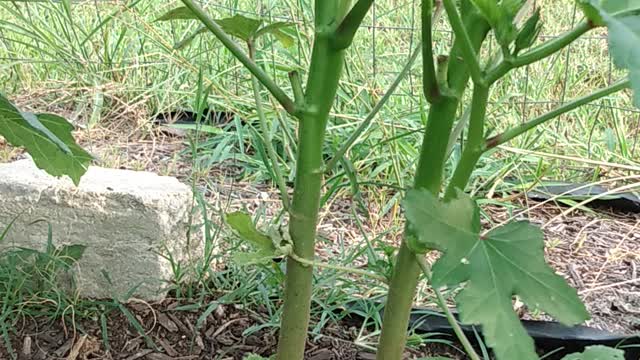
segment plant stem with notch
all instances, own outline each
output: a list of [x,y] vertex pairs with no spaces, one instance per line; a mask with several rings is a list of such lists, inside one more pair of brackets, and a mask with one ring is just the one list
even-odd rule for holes
[[[293,244],[293,250],[298,257],[312,261],[315,256],[315,242],[324,166],[322,154],[325,133],[330,111],[333,105],[344,63],[344,50],[338,50],[333,46],[334,30],[333,25],[345,16],[337,10],[344,0],[315,0],[315,36],[303,108],[299,123],[299,133],[295,186],[290,213],[289,231]],[[313,267],[290,259],[286,262],[286,270],[283,312],[276,360],[303,360],[309,322],[313,280]]]
[[463,191],[477,163],[484,151],[484,125],[488,102],[489,88],[485,86],[476,84],[473,90],[468,139],[458,166],[456,168],[445,194],[445,200],[453,198],[456,194],[457,189]]

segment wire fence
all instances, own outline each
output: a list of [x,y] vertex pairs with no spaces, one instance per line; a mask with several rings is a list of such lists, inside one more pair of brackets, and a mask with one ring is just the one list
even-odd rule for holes
[[[32,69],[42,66],[79,62],[83,67],[94,66],[97,72],[124,71],[121,81],[125,82],[137,72],[143,71],[149,86],[153,86],[156,77],[176,66],[196,66],[195,61],[219,63],[215,66],[211,65],[208,74],[212,81],[223,83],[220,87],[232,91],[238,98],[250,94],[248,75],[237,64],[231,66],[227,54],[224,61],[218,60],[224,52],[218,44],[211,44],[199,51],[195,51],[176,63],[177,56],[170,47],[173,42],[162,38],[168,34],[178,39],[184,26],[169,24],[162,34],[152,37],[158,25],[143,12],[158,12],[157,8],[168,9],[173,6],[154,6],[153,1],[144,4],[144,9],[131,8],[137,14],[127,21],[118,22],[125,12],[117,13],[117,8],[123,9],[130,1],[88,0],[75,0],[73,4],[84,9],[91,8],[101,21],[113,15],[114,27],[138,26],[130,31],[140,31],[131,41],[139,41],[138,47],[145,52],[112,57],[95,55],[106,49],[93,49],[94,55],[82,57],[81,50],[36,51],[40,45],[30,48],[24,44],[24,28],[6,26],[0,30],[0,39],[4,45],[4,50],[0,50],[0,62],[4,68],[12,71],[20,66]],[[507,85],[496,88],[492,97],[492,114],[498,128],[502,117],[507,116],[524,121],[534,115],[564,103],[590,89],[612,83],[622,75],[613,65],[607,54],[607,38],[605,33],[590,33],[565,50],[542,63],[513,71]],[[350,53],[350,62],[360,61],[358,68],[348,66],[345,84],[355,93],[363,89],[371,95],[372,102],[393,81],[417,44],[420,36],[418,7],[416,0],[389,0],[375,3],[358,37],[355,50]],[[201,1],[202,5],[217,16],[223,17],[237,14],[274,21],[292,22],[302,27],[310,27],[310,1],[301,0],[277,1],[259,1],[257,6],[250,1],[243,5],[237,1]],[[625,126],[623,135],[634,140],[629,159],[636,161],[640,134],[640,111],[633,107],[627,95],[601,100],[587,106],[579,116],[602,116],[601,127],[618,131],[616,120]],[[414,66],[404,86],[394,94],[390,106],[403,107],[399,117],[414,113],[422,106],[419,100],[421,83],[420,66]],[[272,44],[264,59],[265,64],[272,63],[271,70],[281,83],[286,84],[286,76],[275,72],[281,60],[302,68],[307,60],[308,43],[298,42],[293,61],[277,51]],[[563,14],[565,28],[550,29],[541,35],[540,41],[551,40],[563,31],[576,25],[583,16],[572,1],[571,14]],[[437,51],[444,52],[452,40],[452,32],[440,23],[436,31]],[[39,6],[61,7],[59,1],[44,1],[39,4],[2,5],[30,7],[29,16],[37,16]],[[5,24],[13,22],[5,10],[0,18]],[[350,102],[347,98],[336,112],[345,112]],[[484,51],[490,52],[497,47],[492,39]],[[214,54],[205,58],[204,52],[215,48]],[[73,56],[65,57],[67,51],[74,52]],[[392,20],[402,18],[400,24]],[[67,31],[69,26],[59,26]],[[39,34],[28,34],[33,38]],[[22,47],[25,51],[15,51]],[[83,59],[73,59],[77,55]]]

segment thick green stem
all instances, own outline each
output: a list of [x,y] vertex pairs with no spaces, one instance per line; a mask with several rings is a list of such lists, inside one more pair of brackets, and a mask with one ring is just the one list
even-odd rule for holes
[[338,50],[343,50],[349,47],[352,43],[356,33],[360,25],[374,2],[374,0],[359,0],[347,15],[339,26],[335,34],[333,42],[334,47]]
[[[344,51],[335,49],[332,44],[333,33],[330,26],[343,17],[337,10],[340,2],[336,0],[319,0],[315,2],[316,31],[305,97],[305,107],[299,122],[299,135],[295,186],[291,208],[289,230],[295,253],[301,258],[313,261],[315,254],[315,241],[322,182],[324,172],[322,150],[327,122],[336,94],[344,62]],[[277,356],[277,360],[299,360],[303,359],[309,321],[313,279],[313,267],[294,260],[287,260],[283,312]]]
[[422,44],[423,66],[423,89],[424,95],[428,102],[432,103],[437,102],[440,97],[440,86],[438,82],[434,60],[432,33],[433,5],[433,0],[423,0],[421,8],[422,30]]
[[445,195],[445,199],[451,199],[456,195],[456,191],[464,189],[484,149],[484,125],[488,101],[489,91],[488,87],[475,84],[474,88],[471,109],[469,132],[466,144],[460,161],[447,188]]
[[300,78],[299,71],[289,71],[289,77],[292,88],[294,95],[294,99],[296,103],[296,106],[301,108],[304,107],[304,92]]
[[288,113],[294,116],[298,115],[294,103],[278,85],[270,78],[268,74],[261,69],[221,27],[197,4],[192,0],[181,0],[185,6],[193,12],[204,25],[207,29],[211,31],[233,55],[268,89],[275,98],[284,108]]
[[460,39],[460,47],[461,51],[464,56],[465,63],[474,83],[483,83],[483,77],[481,68],[477,54],[478,49],[476,49],[471,39],[470,34],[463,21],[458,11],[454,0],[443,0],[443,4],[449,18],[451,26],[457,39]]
[[[447,77],[450,95],[443,95],[441,100],[431,106],[415,180],[414,187],[426,189],[434,194],[439,194],[440,190],[449,137],[452,129],[460,98],[469,80],[468,64],[464,61],[463,56],[466,40],[457,35],[451,53]],[[421,269],[414,254],[406,245],[406,237],[415,236],[406,230],[405,239],[400,247],[394,267],[383,318],[383,326],[376,360],[401,360],[405,349],[408,323]],[[474,53],[478,51],[490,28],[487,23],[468,0],[462,2],[462,20],[472,46]]]
[[583,97],[574,100],[549,112],[498,135],[486,140],[483,148],[483,152],[496,147],[505,143],[541,124],[556,118],[561,115],[582,106],[599,99],[610,95],[622,90],[629,88],[631,84],[630,80],[626,79],[618,82],[608,87]]
[[[288,210],[290,206],[290,201],[284,177],[281,170],[276,152],[273,146],[268,125],[264,111],[264,108],[260,91],[260,85],[256,77],[252,75],[252,86],[255,99],[256,109],[258,116],[264,144],[266,151],[271,163],[271,166],[274,172],[276,184],[281,194],[284,209]],[[251,40],[247,42],[247,44],[251,60],[255,61],[255,43]]]

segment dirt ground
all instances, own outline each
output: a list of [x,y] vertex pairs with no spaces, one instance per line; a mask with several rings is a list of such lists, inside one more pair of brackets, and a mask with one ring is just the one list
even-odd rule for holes
[[[222,306],[207,318],[201,328],[195,328],[199,314],[173,310],[178,302],[168,301],[160,304],[131,304],[131,309],[144,327],[149,339],[155,344],[155,348],[132,328],[120,312],[107,319],[110,350],[105,348],[99,323],[86,321],[77,324],[77,329],[60,321],[51,324],[41,319],[26,319],[12,342],[22,359],[152,359],[157,360],[180,359],[241,359],[243,355],[252,352],[269,356],[274,350],[277,334],[264,330],[245,338],[242,331],[261,320],[254,311],[226,306]],[[609,211],[561,213],[567,209],[552,203],[543,205],[529,202],[524,197],[513,197],[513,201],[528,209],[514,214],[518,219],[526,219],[543,226],[547,244],[546,255],[551,266],[574,286],[594,317],[586,325],[617,333],[633,334],[640,332],[640,281],[638,270],[640,263],[640,214],[617,214]],[[161,135],[150,137],[138,136],[138,129],[132,129],[127,136],[111,130],[97,130],[80,136],[80,141],[107,166],[128,169],[153,171],[163,175],[172,175],[186,181],[191,173],[190,162],[181,160],[175,155],[184,148],[182,139]],[[266,203],[272,212],[278,209],[277,194],[270,188],[236,182],[237,169],[230,163],[221,165],[204,174],[215,182],[206,195],[212,203],[225,202],[226,206],[254,209]],[[322,212],[321,235],[330,241],[321,243],[318,253],[321,258],[331,258],[340,252],[336,241],[359,241],[361,230],[353,219],[352,202],[347,198],[334,201]],[[352,324],[345,323],[328,326],[320,337],[309,343],[306,359],[373,359],[373,355],[354,344]],[[361,218],[363,229],[374,234],[393,224],[394,218]],[[504,208],[489,206],[483,209],[498,223],[512,216]],[[524,318],[547,319],[544,315],[522,309]],[[20,153],[0,144],[8,158],[21,157]],[[435,349],[407,355],[450,355]],[[397,243],[400,234],[389,234],[385,239],[391,243]],[[0,347],[0,359],[8,358],[7,350]]]
[[[145,336],[141,336],[121,312],[115,312],[107,318],[108,342],[103,341],[104,334],[98,321],[81,321],[74,326],[58,321],[51,323],[43,319],[25,319],[17,335],[12,337],[13,346],[20,359],[29,360],[61,359],[72,360],[137,360],[192,360],[200,359],[241,360],[245,355],[253,353],[268,357],[274,353],[277,342],[277,334],[270,330],[261,330],[248,336],[243,335],[246,329],[262,323],[263,315],[258,312],[220,304],[202,323],[197,323],[202,312],[178,310],[181,303],[172,299],[157,304],[135,303],[129,304],[128,308],[144,328]],[[373,360],[376,356],[353,343],[358,331],[356,323],[343,322],[325,327],[320,335],[309,341],[306,348],[305,360]],[[464,359],[441,346],[434,345],[427,348],[407,352],[406,358],[441,355],[456,359]],[[0,345],[0,359],[10,359],[8,352]]]

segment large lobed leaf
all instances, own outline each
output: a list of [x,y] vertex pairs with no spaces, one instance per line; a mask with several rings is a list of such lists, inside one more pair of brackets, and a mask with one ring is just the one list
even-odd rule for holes
[[472,199],[460,192],[456,199],[444,203],[430,193],[422,190],[411,190],[403,203],[412,234],[410,248],[423,252],[432,247],[444,253],[433,267],[433,287],[466,284],[456,298],[460,312],[460,320],[466,324],[481,324],[487,344],[494,349],[498,359],[503,360],[515,359],[530,360],[538,359],[532,339],[528,336],[512,306],[513,295],[517,295],[530,307],[543,310],[567,325],[574,325],[588,319],[588,313],[573,289],[545,263],[543,250],[544,246],[542,231],[526,222],[515,222],[498,228],[481,237],[477,205]]
[[635,95],[634,102],[637,107],[640,107],[640,47],[637,45],[640,44],[640,0],[581,0],[580,4],[585,14],[591,22],[597,25],[607,25],[609,34],[609,50],[614,63],[619,68],[628,70],[631,83]]
[[68,175],[73,181],[77,185],[93,159],[91,155],[77,145],[72,135],[73,126],[62,117],[51,114],[36,114],[20,112],[6,97],[0,94],[0,134],[12,145],[22,147],[31,155],[36,165],[50,174],[54,176]]

